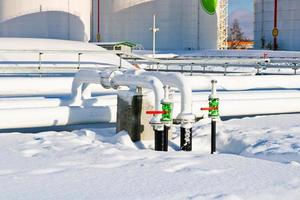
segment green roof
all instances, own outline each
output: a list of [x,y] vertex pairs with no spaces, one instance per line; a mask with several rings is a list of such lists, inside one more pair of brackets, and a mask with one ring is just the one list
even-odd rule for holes
[[128,46],[132,48],[138,45],[136,44],[131,42],[125,41],[121,42],[117,42],[116,45],[124,45]]

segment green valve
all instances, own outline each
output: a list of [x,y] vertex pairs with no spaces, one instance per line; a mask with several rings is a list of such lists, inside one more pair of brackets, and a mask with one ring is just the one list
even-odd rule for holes
[[173,104],[171,103],[162,103],[162,109],[165,113],[166,114],[162,114],[161,122],[172,122],[172,118]]
[[219,117],[219,98],[210,98],[209,101],[209,107],[212,108],[216,108],[211,110],[209,112],[209,117],[210,117],[214,118]]

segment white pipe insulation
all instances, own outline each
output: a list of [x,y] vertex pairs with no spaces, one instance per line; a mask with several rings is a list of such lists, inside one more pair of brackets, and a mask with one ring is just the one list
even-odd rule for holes
[[[0,77],[0,97],[12,97],[20,96],[18,97],[33,96],[67,96],[71,95],[71,90],[73,81],[73,77]],[[116,93],[116,91],[111,89],[105,89],[100,85],[94,84],[90,84],[88,89],[94,93],[101,94],[109,94]]]
[[[32,99],[27,101],[27,103],[35,103],[39,102],[41,107],[27,107],[4,109],[0,109],[0,129],[24,128],[58,126],[72,125],[76,124],[95,123],[106,122],[104,123],[115,121],[116,109],[111,110],[111,108],[115,108],[115,106],[95,106],[96,101],[95,97],[90,103],[90,99],[83,101],[83,90],[87,90],[89,84],[95,83],[101,85],[101,72],[94,70],[81,70],[76,75],[72,83],[72,93],[71,98],[62,100],[63,99]],[[47,104],[53,106],[59,104],[58,107],[42,107],[42,106]],[[91,105],[86,107],[86,102]]]
[[173,73],[153,72],[147,72],[144,70],[139,70],[135,71],[135,73],[136,74],[147,76],[152,76],[156,77],[165,85],[169,85],[169,86],[178,88],[181,94],[181,111],[177,117],[176,118],[180,120],[192,120],[196,117],[192,114],[192,90],[189,82],[186,78],[186,77],[179,73]]
[[39,108],[6,109],[0,109],[0,128],[3,129],[29,128],[35,127],[39,127],[60,126],[81,124],[102,123],[100,122],[106,123],[113,122],[116,117],[116,107],[89,107],[85,108],[79,107],[72,107],[65,106],[61,107]]
[[157,110],[161,110],[161,101],[164,97],[164,94],[163,85],[159,79],[155,77],[138,75],[124,74],[116,74],[111,80],[111,86],[115,88],[119,86],[126,86],[130,87],[131,86],[135,86],[139,87],[146,88],[153,90],[155,97],[155,109]]
[[[250,101],[252,99],[256,101],[259,100],[263,101],[269,99],[283,99],[283,98],[287,100],[295,98],[300,98],[300,92],[295,90],[289,91],[285,91],[282,90],[278,91],[234,91],[218,92],[218,97],[223,101],[228,101],[232,100],[236,101],[246,100]],[[27,98],[0,98],[0,109],[30,108],[56,107],[61,106],[66,106],[67,104],[63,98],[53,98],[35,97]],[[82,105],[83,107],[102,106],[117,106],[117,100],[116,95],[103,95],[105,96],[94,97],[89,99],[85,99]],[[198,110],[200,106],[197,102],[202,102],[201,107],[207,105],[207,99],[211,92],[194,92],[192,96],[192,102],[194,105],[198,105]],[[174,96],[174,102],[178,108],[178,115],[181,111],[181,95],[177,93]],[[195,112],[195,109],[192,110]]]
[[[223,99],[225,100],[220,99],[220,105],[219,109],[221,118],[225,117],[244,116],[255,115],[278,114],[300,113],[300,97],[296,98],[292,98],[260,99]],[[193,103],[193,113],[198,117],[207,117],[208,111],[201,111],[200,108],[208,106],[208,100],[194,100]],[[180,113],[180,103],[175,101],[174,106],[174,114]]]
[[[218,89],[231,90],[265,89],[267,88],[290,89],[300,88],[299,79],[300,81],[300,75],[286,76],[273,75],[251,76],[186,76],[185,78],[189,83],[192,90],[211,90],[211,80],[216,79],[218,82]],[[5,97],[14,96],[66,96],[71,94],[71,88],[73,80],[73,77],[1,77],[0,82],[0,96]],[[91,84],[89,88],[93,93],[106,94],[116,93],[116,91],[112,89],[105,89],[100,85],[95,84]]]
[[91,90],[87,87],[91,84],[101,84],[101,72],[96,70],[80,70],[75,76],[72,83],[71,96],[71,100],[70,104],[73,105],[81,105],[81,104],[83,100],[91,97]]
[[282,75],[278,75],[246,76],[231,76],[189,76],[185,78],[190,82],[192,90],[211,90],[211,80],[217,80],[217,89],[228,90],[238,90],[261,89],[274,89],[272,88],[281,89],[293,89],[300,88],[300,82],[299,84],[300,76],[298,75],[286,76]]
[[[71,101],[68,99],[67,100],[63,98],[49,98],[35,97],[27,98],[29,97],[23,98],[0,98],[0,110],[2,109],[31,108],[57,107],[62,106],[69,106],[69,104],[67,104]],[[116,106],[117,104],[117,95],[106,95],[104,96],[94,97],[89,99],[85,99],[80,106],[84,107],[103,106]]]

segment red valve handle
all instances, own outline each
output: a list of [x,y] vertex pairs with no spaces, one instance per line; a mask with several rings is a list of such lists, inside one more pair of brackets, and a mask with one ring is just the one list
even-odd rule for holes
[[218,110],[218,107],[211,107],[207,108],[201,108],[202,111],[207,111]]
[[167,112],[165,111],[146,111],[146,114],[153,115],[163,114],[167,114]]

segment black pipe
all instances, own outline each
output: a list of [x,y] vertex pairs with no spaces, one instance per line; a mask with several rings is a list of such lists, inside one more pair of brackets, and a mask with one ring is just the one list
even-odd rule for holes
[[155,130],[155,151],[168,151],[168,127],[167,129],[165,125],[164,127],[164,130]]
[[168,151],[168,138],[170,127],[168,126],[164,126],[164,134],[163,138],[164,136],[163,150],[164,151]]
[[212,119],[211,124],[211,154],[214,154],[216,151],[216,120],[214,119]]
[[180,130],[181,133],[180,138],[180,149],[184,151],[192,151],[192,128],[187,128],[181,127]]

